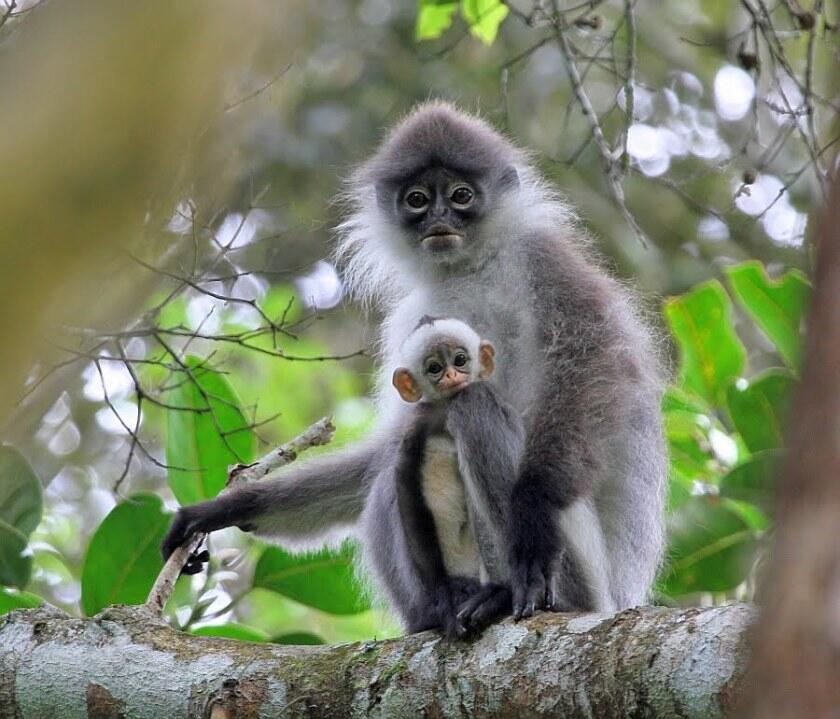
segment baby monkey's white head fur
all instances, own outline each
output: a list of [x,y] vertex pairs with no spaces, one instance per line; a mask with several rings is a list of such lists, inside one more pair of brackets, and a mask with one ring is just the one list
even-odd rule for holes
[[489,377],[494,369],[495,350],[491,343],[481,339],[469,325],[457,319],[424,316],[402,345],[400,355],[403,365],[394,370],[391,381],[405,402],[427,401],[434,402],[446,399],[461,391],[472,382]]

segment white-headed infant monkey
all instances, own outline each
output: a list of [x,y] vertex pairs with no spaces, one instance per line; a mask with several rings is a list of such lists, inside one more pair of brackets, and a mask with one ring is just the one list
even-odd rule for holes
[[[495,348],[461,320],[424,316],[402,346],[399,366],[393,373],[392,382],[405,402],[416,403],[399,447],[395,472],[385,478],[393,482],[400,521],[390,523],[396,535],[386,544],[373,544],[368,558],[388,591],[407,597],[406,587],[417,586],[416,580],[403,584],[396,568],[405,563],[416,572],[422,592],[413,591],[414,609],[406,619],[409,631],[438,627],[449,638],[462,638],[511,609],[507,562],[509,502],[524,441],[524,430],[518,414],[503,401],[494,387],[478,381],[489,377],[494,369]],[[467,391],[474,396],[465,404],[458,400]],[[402,559],[394,546],[409,555]]]

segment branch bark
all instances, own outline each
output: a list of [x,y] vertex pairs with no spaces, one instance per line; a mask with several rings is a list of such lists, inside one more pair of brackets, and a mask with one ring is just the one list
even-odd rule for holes
[[114,607],[91,619],[71,618],[51,608],[14,611],[0,619],[0,717],[131,717],[135,719],[230,717],[528,717],[694,717],[705,719],[729,716],[740,692],[746,657],[745,631],[755,612],[744,604],[705,609],[639,608],[611,616],[542,614],[518,625],[509,620],[489,628],[475,643],[446,644],[429,631],[395,640],[322,647],[294,647],[195,637],[176,632],[147,607]]

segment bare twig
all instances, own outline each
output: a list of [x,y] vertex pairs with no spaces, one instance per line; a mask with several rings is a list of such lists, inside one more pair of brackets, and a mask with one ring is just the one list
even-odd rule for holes
[[[309,448],[328,444],[334,436],[335,428],[330,418],[324,417],[313,424],[302,433],[287,443],[273,450],[255,462],[247,465],[237,464],[229,469],[228,487],[262,478],[269,473],[294,461],[299,453]],[[158,614],[162,613],[163,609],[171,595],[174,585],[187,561],[203,542],[206,536],[202,533],[192,537],[171,555],[160,572],[147,598],[146,606]]]

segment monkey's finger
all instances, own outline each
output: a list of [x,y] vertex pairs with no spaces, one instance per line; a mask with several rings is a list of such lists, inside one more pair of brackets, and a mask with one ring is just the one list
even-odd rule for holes
[[551,573],[547,581],[546,604],[546,609],[553,612],[557,612],[560,611],[561,602],[560,597],[559,584],[558,579],[554,573]]
[[469,619],[473,612],[495,593],[495,588],[490,586],[486,586],[466,600],[461,604],[457,614],[458,619],[469,623]]
[[187,562],[181,571],[181,574],[186,575],[194,575],[200,573],[204,567],[203,563],[199,562]]

